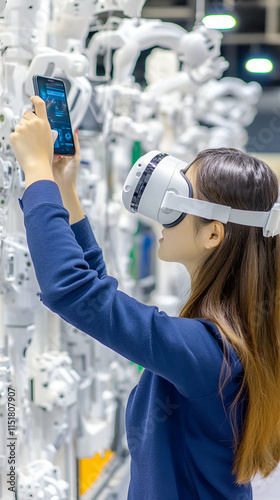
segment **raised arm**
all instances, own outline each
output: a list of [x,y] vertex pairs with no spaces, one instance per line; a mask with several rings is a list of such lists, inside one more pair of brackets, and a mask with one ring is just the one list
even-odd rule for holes
[[84,218],[76,223],[71,225],[71,228],[75,236],[77,242],[81,247],[84,254],[84,258],[88,264],[90,268],[96,270],[99,278],[100,278],[106,274],[106,268],[101,248],[99,246],[92,231],[88,218],[84,216]]

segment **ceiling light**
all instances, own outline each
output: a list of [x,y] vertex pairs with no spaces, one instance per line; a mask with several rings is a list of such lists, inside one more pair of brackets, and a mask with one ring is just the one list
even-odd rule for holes
[[235,18],[233,16],[226,14],[218,14],[214,15],[208,15],[203,18],[202,21],[207,28],[225,30],[231,29],[236,26],[237,22]]
[[252,58],[246,62],[245,67],[249,72],[256,73],[268,73],[272,71],[273,69],[273,64],[271,60],[264,58]]

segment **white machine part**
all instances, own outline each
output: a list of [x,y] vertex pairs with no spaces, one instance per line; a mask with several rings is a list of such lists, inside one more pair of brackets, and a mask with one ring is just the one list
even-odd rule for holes
[[262,94],[262,87],[256,82],[252,82],[246,83],[237,78],[227,77],[218,81],[211,80],[199,88],[196,95],[196,108],[195,116],[198,120],[202,120],[209,125],[214,125],[226,127],[234,129],[236,124],[247,126],[253,121],[256,113],[256,106]]
[[117,11],[123,12],[126,16],[133,17],[139,17],[146,0],[95,0],[94,2],[87,0],[61,0],[57,3],[56,7],[59,11],[61,15],[65,14],[69,14],[71,16],[78,16],[79,18],[84,17],[95,16],[99,14],[103,14],[104,12]]
[[107,13],[111,13],[115,11],[122,13],[126,16],[133,17],[139,17],[143,6],[146,0],[95,0],[94,2],[91,0],[60,0],[60,2],[53,2],[53,16],[49,23],[48,32],[51,37],[53,47],[60,51],[64,51],[74,47],[78,50],[83,50],[86,43],[86,38],[92,25],[99,25],[100,23],[98,16]]
[[36,279],[26,240],[22,234],[14,235],[10,234],[5,240],[3,246],[2,260],[0,264],[1,275],[6,292],[7,304],[17,307],[31,309],[38,304],[38,294],[39,288]]
[[68,500],[68,486],[67,482],[61,479],[59,468],[54,466],[50,461],[40,459],[42,460],[37,460],[29,464],[26,468],[26,473],[20,472],[18,477],[17,492],[17,500],[23,500],[31,499],[34,500]]
[[228,68],[229,64],[220,54],[220,50],[222,38],[222,33],[219,31],[206,28],[202,23],[197,26],[195,26],[193,31],[180,40],[180,57],[183,62],[183,66],[182,71],[191,72],[191,75],[195,82],[201,84],[211,78],[219,79],[223,75],[224,71]]
[[79,376],[72,368],[72,361],[66,352],[49,352],[42,355],[36,355],[31,361],[29,371],[32,382],[33,401],[36,406],[44,407],[47,411],[51,411],[55,405],[61,407],[68,407],[77,403],[78,395],[78,384],[80,380]]
[[[257,112],[256,104],[260,98],[262,91],[261,86],[255,82],[246,83],[236,78],[224,78],[218,81],[211,78],[201,85],[196,84],[187,72],[171,72],[171,66],[166,72],[165,78],[161,78],[161,74],[156,75],[156,71],[166,52],[161,49],[154,49],[147,59],[146,70],[149,75],[150,59],[151,57],[154,70],[153,82],[144,89],[144,95],[147,100],[147,105],[144,109],[150,109],[164,125],[162,138],[158,145],[155,149],[165,150],[188,163],[195,157],[198,152],[209,147],[234,147],[238,149],[244,149],[248,139],[245,127],[252,122]],[[200,122],[209,126],[201,126]]]

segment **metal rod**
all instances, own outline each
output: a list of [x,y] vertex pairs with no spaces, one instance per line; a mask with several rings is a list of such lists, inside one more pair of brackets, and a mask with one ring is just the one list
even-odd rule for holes
[[205,16],[205,0],[196,0],[196,13],[195,24],[198,24],[202,22],[202,20]]
[[224,0],[224,7],[226,8],[233,9],[235,6],[235,0]]
[[266,5],[265,26],[265,30],[266,34],[277,34],[279,30],[279,5],[277,0],[269,0]]

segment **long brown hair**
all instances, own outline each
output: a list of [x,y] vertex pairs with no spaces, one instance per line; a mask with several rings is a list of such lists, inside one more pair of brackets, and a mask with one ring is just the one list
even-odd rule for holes
[[[225,359],[228,353],[227,343],[230,344],[238,355],[244,370],[244,376],[238,393],[231,408],[231,420],[234,437],[234,448],[235,458],[232,472],[236,475],[238,484],[247,484],[257,472],[265,478],[274,470],[280,461],[280,236],[264,238],[261,228],[250,227],[228,222],[225,226],[225,237],[221,243],[200,266],[193,278],[190,298],[180,312],[181,317],[208,319],[218,327],[223,340]],[[222,148],[202,151],[192,163],[196,172],[196,184],[197,198],[239,209],[262,211],[269,211],[278,197],[278,184],[277,177],[265,163],[249,155],[234,149]],[[238,433],[236,418],[236,406],[245,396],[248,403],[242,431]],[[227,377],[222,381],[223,370],[227,364],[223,363],[219,385],[221,396]],[[209,224],[209,220],[195,217],[197,232],[202,224]]]

